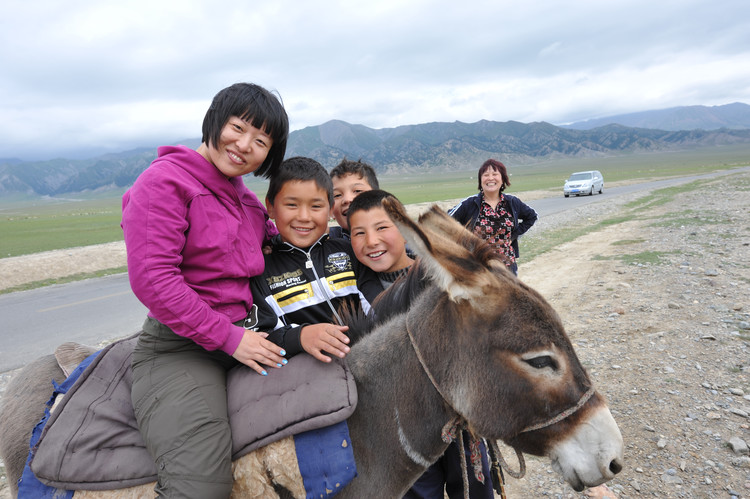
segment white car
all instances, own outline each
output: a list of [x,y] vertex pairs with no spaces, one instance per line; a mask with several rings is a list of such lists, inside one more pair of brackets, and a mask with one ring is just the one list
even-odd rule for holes
[[566,198],[572,195],[578,196],[583,194],[592,195],[597,191],[600,195],[603,191],[603,179],[602,174],[598,171],[585,171],[573,173],[565,183],[563,190]]

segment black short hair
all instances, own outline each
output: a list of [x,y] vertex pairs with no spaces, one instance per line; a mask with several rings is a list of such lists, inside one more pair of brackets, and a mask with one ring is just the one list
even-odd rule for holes
[[367,181],[372,189],[379,189],[379,183],[374,168],[360,159],[357,161],[352,161],[345,158],[330,171],[330,178],[342,177],[347,174],[357,174]]
[[273,141],[272,146],[264,162],[254,173],[254,176],[271,177],[278,168],[284,158],[289,130],[288,117],[279,98],[261,86],[249,83],[236,83],[222,90],[217,93],[205,115],[202,127],[202,142],[209,146],[218,147],[222,130],[232,116],[236,116],[268,134]]
[[347,221],[351,227],[351,216],[358,211],[368,211],[374,208],[382,207],[382,201],[385,199],[389,199],[401,204],[399,200],[392,194],[383,190],[375,189],[369,191],[365,191],[357,195],[350,204],[347,213]]
[[276,195],[278,195],[284,184],[290,181],[304,181],[313,180],[319,188],[327,191],[329,206],[333,207],[333,186],[331,178],[324,167],[318,162],[311,158],[297,156],[284,160],[273,176],[271,177],[266,197],[267,202],[273,205]]

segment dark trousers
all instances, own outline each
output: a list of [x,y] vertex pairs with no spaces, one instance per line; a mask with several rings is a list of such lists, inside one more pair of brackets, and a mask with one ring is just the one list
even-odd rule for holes
[[[444,499],[444,491],[450,499],[463,499],[464,495],[459,442],[454,440],[449,446],[441,457],[416,481],[405,495],[403,499]],[[475,478],[470,459],[470,449],[468,443],[468,434],[464,433],[464,451],[468,468],[469,498],[474,499],[494,499],[494,492],[490,476],[490,468],[484,443],[480,443],[480,450],[482,458],[482,467],[484,475],[484,485]]]
[[158,479],[155,491],[159,497],[178,498],[228,498],[232,485],[231,460],[231,434],[227,413],[226,388],[226,371],[238,362],[223,352],[209,352],[189,339],[179,336],[157,321],[148,317],[133,354],[133,384],[131,395],[137,421],[147,447],[156,464]]

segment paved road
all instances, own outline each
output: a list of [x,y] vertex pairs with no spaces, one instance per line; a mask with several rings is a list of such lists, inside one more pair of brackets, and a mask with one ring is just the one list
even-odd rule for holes
[[560,196],[535,200],[529,203],[541,217],[550,215],[573,208],[597,202],[603,202],[614,197],[631,194],[642,191],[662,188],[690,182],[695,180],[712,178],[740,172],[750,171],[750,165],[737,169],[668,179],[641,183],[618,187],[608,188],[605,178],[605,184],[603,194],[595,194],[591,196],[585,196],[565,198],[562,195],[562,186],[560,190]]
[[18,368],[44,354],[52,353],[59,344],[70,341],[93,345],[105,340],[126,336],[138,330],[146,317],[146,309],[131,292],[126,273],[13,293],[0,295],[0,339],[0,372]]
[[[137,331],[145,318],[146,310],[131,293],[126,274],[116,275],[8,294],[0,295],[0,339],[0,373],[23,366],[39,356],[53,352],[56,346],[66,341],[95,345],[103,341],[127,336]],[[644,183],[612,188],[606,186],[602,195],[563,198],[562,193],[556,197],[534,200],[531,204],[541,217],[592,203],[604,202],[617,196],[627,195],[640,191],[665,187],[703,178],[710,178],[740,171],[750,171],[750,166],[734,170]]]

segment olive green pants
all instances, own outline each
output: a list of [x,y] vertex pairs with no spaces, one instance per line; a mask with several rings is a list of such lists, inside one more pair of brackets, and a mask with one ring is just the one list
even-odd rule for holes
[[191,340],[177,335],[166,326],[151,318],[147,318],[133,354],[133,385],[131,395],[137,421],[146,445],[156,464],[158,480],[155,490],[158,497],[177,498],[229,498],[232,485],[231,462],[231,434],[227,413],[226,388],[226,371],[239,362],[224,352],[206,350]]

